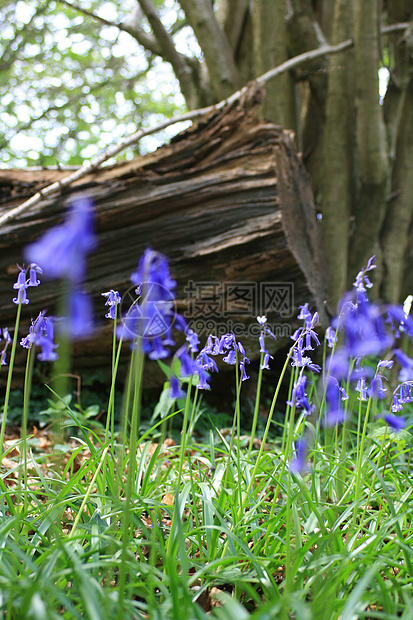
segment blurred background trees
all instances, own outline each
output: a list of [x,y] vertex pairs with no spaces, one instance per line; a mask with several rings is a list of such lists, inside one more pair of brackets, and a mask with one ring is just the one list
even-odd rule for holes
[[[171,115],[218,102],[264,72],[303,52],[350,39],[354,44],[340,54],[321,57],[267,82],[262,114],[284,128],[293,130],[311,180],[323,236],[325,257],[330,270],[329,303],[333,307],[371,253],[377,254],[376,294],[390,301],[403,301],[413,290],[412,212],[413,208],[413,8],[411,0],[181,0],[32,0],[1,0],[0,67],[0,139],[3,166],[81,165],[115,140]],[[174,128],[155,138],[148,138],[137,147],[143,152],[151,150],[178,130]],[[124,152],[121,157],[133,157],[137,149]]]

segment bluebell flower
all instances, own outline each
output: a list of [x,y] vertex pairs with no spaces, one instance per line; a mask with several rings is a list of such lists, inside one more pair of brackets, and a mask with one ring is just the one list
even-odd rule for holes
[[209,334],[207,340],[207,341],[203,349],[205,351],[209,354],[213,354],[213,351],[215,351],[215,343],[214,338],[217,339],[211,334]]
[[199,337],[198,336],[193,330],[189,329],[188,330],[186,334],[186,339],[188,342],[190,351],[194,352],[198,352]]
[[33,346],[41,346],[41,351],[38,355],[38,360],[53,362],[59,357],[55,351],[57,346],[54,342],[54,326],[52,317],[46,317],[46,311],[41,311],[34,322],[33,320],[28,335],[19,342],[23,348],[30,348]]
[[311,313],[309,309],[309,305],[310,304],[306,303],[304,305],[300,306],[299,305],[300,312],[297,317],[299,320],[303,320],[307,323],[305,324],[311,323],[312,317]]
[[198,389],[210,389],[210,386],[208,382],[210,376],[208,371],[212,371],[217,372],[218,370],[214,360],[206,353],[201,351],[197,358],[193,359],[189,354],[186,346],[184,345],[176,354],[181,363],[181,377],[187,377],[197,375],[198,377]]
[[313,372],[318,373],[321,371],[321,367],[313,362],[310,357],[303,355],[303,349],[297,346],[292,349],[292,357],[291,366],[303,368],[307,368]]
[[393,367],[394,361],[395,360],[380,360],[377,365],[377,368],[386,368],[390,369]]
[[250,377],[251,376],[247,375],[245,366],[250,363],[250,360],[246,357],[245,357],[240,361],[239,365],[241,376],[241,380],[244,381],[248,380]]
[[312,408],[308,400],[306,391],[305,390],[307,381],[307,377],[301,373],[299,377],[294,384],[290,401],[287,401],[287,404],[298,409],[304,409],[307,415],[311,414]]
[[402,410],[405,403],[413,402],[413,396],[412,392],[413,388],[413,381],[407,381],[397,386],[393,393],[393,397],[391,410],[393,413]]
[[263,332],[274,340],[278,340],[274,334],[269,328],[267,324],[267,318],[264,314],[263,316],[259,316],[257,317],[257,321],[261,326],[263,328]]
[[268,351],[265,351],[265,352],[262,364],[260,365],[260,369],[264,370],[265,369],[271,370],[270,369],[269,364],[269,360],[270,358],[273,359],[273,356],[270,355]]
[[[36,287],[40,284],[40,280],[38,280],[37,275],[38,273],[42,274],[43,272],[41,268],[35,263],[31,263],[27,269],[19,266],[20,271],[16,282],[12,287],[18,291],[17,297],[13,299],[13,303],[18,304],[27,304],[30,302],[27,298],[27,288],[32,287]],[[27,278],[27,271],[29,271],[29,278]]]
[[0,365],[7,365],[6,359],[6,355],[7,349],[12,340],[8,331],[8,327],[2,329],[3,338],[5,341],[5,343],[1,352],[0,353]]
[[318,346],[320,343],[317,335],[314,330],[314,327],[317,325],[319,318],[318,312],[315,312],[312,316],[308,304],[307,302],[304,306],[300,306],[300,312],[297,318],[305,321],[305,327],[299,328],[294,334],[291,338],[296,341],[300,339],[303,340],[305,335],[305,347],[303,344],[302,348],[305,350],[314,350],[311,344],[311,339]]
[[382,312],[378,306],[363,299],[356,304],[345,304],[340,317],[340,324],[343,330],[345,337],[345,341],[344,346],[348,356],[353,357],[371,355],[377,355],[390,347],[393,341],[393,337],[386,332]]
[[[92,202],[86,196],[76,196],[72,201],[65,221],[62,225],[54,227],[43,235],[41,239],[30,245],[25,250],[26,258],[42,267],[46,278],[52,279],[65,278],[69,283],[68,298],[70,307],[68,316],[60,322],[65,332],[75,338],[88,335],[93,326],[91,301],[85,293],[81,292],[82,284],[86,275],[87,255],[97,247],[97,238],[95,234],[95,220]],[[31,273],[30,281],[35,275]]]
[[69,302],[69,308],[68,317],[61,320],[62,331],[71,337],[75,339],[87,337],[93,330],[93,310],[92,301],[89,295],[85,292],[77,288],[70,293]]
[[265,345],[265,335],[267,334],[276,341],[276,338],[269,328],[267,326],[267,316],[258,316],[257,319],[258,323],[262,326],[262,330],[259,337],[260,349],[260,353],[264,354],[263,362],[259,365],[261,370],[270,369],[269,364],[269,358],[274,359],[269,353]]
[[400,366],[404,368],[411,369],[413,368],[413,359],[408,356],[402,350],[398,349],[394,349],[393,353],[396,358],[396,359]]
[[197,358],[196,358],[201,365],[203,369],[209,371],[218,372],[218,368],[216,363],[214,359],[205,352],[202,349]]
[[115,319],[116,307],[121,302],[121,298],[118,292],[112,289],[110,291],[100,294],[106,298],[105,306],[109,306],[109,310],[105,317],[113,320]]
[[357,274],[356,279],[353,285],[359,293],[365,293],[367,288],[371,288],[373,286],[366,274],[376,268],[375,261],[375,254],[368,261],[367,266]]
[[176,353],[175,356],[180,362],[181,367],[180,370],[180,377],[185,378],[195,374],[198,368],[194,361],[192,357],[188,352],[187,346],[183,345]]
[[246,364],[250,364],[250,360],[247,358],[244,347],[240,341],[237,341],[236,346],[238,350],[241,355],[241,359],[239,363],[239,366],[241,374],[241,380],[244,381],[249,379],[250,378],[247,374],[245,368]]
[[360,394],[361,395],[356,398],[359,400],[363,401],[367,401],[368,399],[367,393],[366,382],[364,377],[361,377],[358,381],[355,390],[359,392]]
[[344,389],[341,389],[337,379],[333,376],[329,376],[327,381],[326,392],[326,420],[325,422],[327,426],[332,426],[336,424],[341,424],[345,418],[345,411],[340,402],[349,399]]
[[222,354],[229,350],[230,348],[235,346],[235,338],[234,334],[223,334],[219,340],[218,350],[218,354]]
[[64,278],[79,285],[84,280],[86,273],[86,265],[87,255],[97,247],[97,239],[94,228],[94,212],[92,203],[86,196],[78,196],[73,199],[65,222],[61,225],[53,228],[44,234],[42,238],[26,248],[25,253],[26,259],[39,265],[43,268],[45,277],[52,279]]
[[43,274],[43,271],[41,267],[35,263],[31,263],[29,266],[29,279],[28,286],[32,287],[36,287],[40,285],[40,281],[37,277],[38,274]]
[[[245,365],[250,363],[250,361],[246,356],[244,348],[241,342],[236,341],[234,334],[224,334],[219,339],[215,336],[209,335],[205,346],[201,351],[198,357],[201,361],[202,365],[204,369],[216,371],[218,370],[215,363],[210,356],[224,355],[223,360],[226,364],[235,365],[238,358],[242,380],[244,381],[249,378],[245,370]],[[237,358],[237,352],[238,351],[239,355]]]
[[326,331],[325,336],[327,340],[327,345],[328,343],[329,348],[333,348],[336,336],[336,333],[334,329],[330,326],[326,329]]
[[397,361],[401,368],[400,369],[398,376],[399,383],[406,383],[413,380],[413,359],[408,356],[402,351],[398,349],[394,349],[393,353]]
[[381,399],[385,398],[387,390],[383,385],[384,376],[380,374],[376,374],[370,383],[368,390],[368,395],[373,399]]
[[291,461],[290,466],[290,472],[295,474],[299,473],[303,473],[306,471],[307,467],[306,461],[307,457],[308,446],[307,442],[303,439],[299,439],[295,441],[295,450],[296,454],[295,458]]
[[393,399],[391,409],[392,412],[397,412],[402,410],[403,409],[403,405],[399,400],[397,393],[394,393],[393,395]]
[[169,394],[170,398],[177,399],[182,398],[185,396],[185,392],[180,389],[180,382],[178,378],[174,375],[172,375],[170,379],[170,385]]
[[140,340],[142,344],[142,351],[154,360],[170,356],[170,347],[175,344],[172,334],[173,324],[177,329],[186,330],[186,321],[175,312],[174,303],[176,282],[171,278],[166,257],[160,253],[147,248],[139,262],[137,270],[131,276],[131,280],[137,287],[136,291],[140,298],[132,306],[123,320],[123,324],[118,333],[122,334],[125,338],[132,338],[135,343]]
[[389,305],[386,307],[387,313],[387,321],[395,332],[395,338],[400,337],[400,332],[406,333],[413,340],[413,321],[411,317],[405,313],[404,309],[400,306],[394,305]]
[[21,305],[30,303],[27,298],[26,289],[27,291],[28,283],[26,277],[26,270],[20,266],[20,271],[16,282],[12,287],[18,291],[17,297],[13,298],[13,303],[18,304],[16,305],[23,304]]
[[230,349],[227,354],[223,357],[223,361],[228,364],[230,365],[234,365],[236,364],[237,358],[235,349]]
[[143,285],[146,291],[138,290],[138,294],[145,295],[145,301],[152,301],[156,302],[160,300],[167,302],[171,302],[174,298],[173,292],[176,287],[176,281],[171,278],[167,259],[164,255],[149,248],[147,248],[144,252],[140,260],[136,271],[131,274],[131,281],[138,286],[139,290]]
[[396,431],[396,432],[401,430],[405,427],[405,423],[406,424],[404,419],[398,416],[396,416],[392,414],[385,414],[384,418],[387,424],[392,427],[392,429]]

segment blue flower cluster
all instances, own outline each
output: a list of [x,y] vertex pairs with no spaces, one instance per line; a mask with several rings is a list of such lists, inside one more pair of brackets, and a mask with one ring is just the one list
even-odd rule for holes
[[172,334],[172,326],[182,331],[186,329],[186,322],[180,314],[176,313],[174,303],[176,282],[171,279],[167,260],[162,254],[151,249],[147,249],[142,256],[137,269],[131,276],[131,281],[136,287],[135,291],[137,298],[128,310],[118,331],[118,335],[127,340],[132,340],[133,347],[139,342],[143,352],[152,360],[167,358],[171,353],[171,348],[175,343]]
[[[326,424],[333,424],[343,421],[345,413],[341,403],[344,398],[338,399],[337,390],[343,390],[339,386],[341,380],[353,382],[360,401],[366,401],[370,398],[384,399],[388,390],[383,383],[387,380],[382,371],[392,368],[394,361],[391,357],[395,357],[401,367],[399,380],[408,382],[413,379],[413,361],[396,348],[387,359],[380,359],[373,374],[369,366],[363,367],[363,359],[369,356],[379,356],[392,349],[395,339],[403,332],[412,338],[413,334],[413,323],[400,306],[381,306],[369,301],[366,292],[372,285],[367,273],[376,268],[374,255],[369,260],[365,269],[360,271],[354,283],[354,292],[346,295],[341,305],[339,315],[332,325],[344,337],[341,346],[337,346],[327,362],[328,373],[326,390],[327,412]],[[403,404],[412,400],[400,384],[395,391],[393,397],[392,414],[384,416],[385,421],[396,430],[403,428],[405,423],[403,419],[393,414],[401,409]],[[334,329],[330,329],[328,345],[333,348],[337,340]]]
[[[54,343],[54,332],[53,319],[50,317],[46,317],[46,311],[42,311],[39,315],[36,320],[32,322],[29,334],[20,341],[21,346],[28,349],[35,345],[41,347],[41,351],[37,358],[42,361],[54,361],[59,357],[55,351],[57,347]],[[35,263],[31,263],[26,270],[24,267],[19,267],[20,271],[16,282],[12,287],[18,291],[17,297],[12,300],[16,305],[27,305],[29,301],[26,290],[30,287],[36,287],[41,283],[37,276],[43,273],[42,268]],[[6,365],[6,351],[11,339],[7,328],[3,328],[4,347],[0,354],[1,365]]]
[[53,362],[59,357],[55,351],[57,346],[54,342],[54,326],[52,317],[46,317],[46,311],[41,311],[35,321],[33,321],[28,335],[20,341],[21,347],[29,349],[34,345],[41,347],[41,351],[38,356],[39,361],[48,361]]
[[[383,416],[388,425],[397,430],[404,427],[404,419],[397,415],[406,402],[413,402],[413,360],[398,348],[379,361],[374,372],[364,361],[366,357],[379,357],[391,349],[396,339],[404,332],[413,340],[413,322],[398,305],[380,306],[369,301],[366,291],[372,287],[369,274],[376,268],[374,255],[356,277],[353,291],[344,297],[338,315],[326,332],[326,340],[333,353],[327,358],[324,382],[326,409],[325,425],[334,425],[345,420],[345,401],[349,400],[344,385],[353,384],[360,401],[385,398],[387,393],[385,372],[397,361],[400,367],[399,384],[393,394],[391,412]],[[137,298],[133,302],[117,330],[118,336],[131,341],[154,361],[169,357],[174,346],[173,327],[186,335],[186,343],[175,352],[174,372],[170,379],[170,394],[174,399],[182,396],[181,381],[196,375],[198,389],[209,389],[210,372],[218,372],[217,357],[221,356],[223,362],[232,365],[238,364],[241,382],[249,378],[246,369],[250,362],[242,345],[231,332],[220,337],[210,335],[205,345],[199,351],[199,339],[175,308],[175,282],[171,277],[167,260],[161,253],[147,248],[131,278]],[[26,248],[26,257],[30,262],[28,269],[21,268],[14,288],[17,292],[14,303],[21,305],[28,304],[27,288],[39,285],[38,273],[50,278],[65,278],[69,284],[69,315],[67,332],[73,337],[89,334],[93,326],[91,300],[83,290],[88,255],[96,246],[93,208],[88,198],[79,197],[74,200],[65,223],[49,231],[38,241]],[[296,375],[288,405],[308,415],[315,409],[309,400],[307,370],[318,373],[321,369],[308,354],[321,344],[316,331],[319,318],[317,312],[312,313],[307,303],[299,308],[298,319],[304,323],[291,337],[293,341],[289,356]],[[56,360],[53,320],[42,311],[30,327],[29,335],[20,342],[23,347],[41,346],[40,360]],[[266,316],[258,316],[257,320],[261,328],[259,339],[261,358],[260,370],[269,369],[270,354],[266,345],[266,338],[277,339],[268,327]],[[117,291],[111,290],[102,294],[106,299],[105,305],[109,307],[106,317],[113,320],[121,298]],[[296,458],[290,466],[299,470],[305,457],[307,443],[305,439],[296,444]],[[1,354],[1,364],[5,364],[6,350],[10,340],[7,330],[2,331],[6,343]]]
[[[238,362],[242,381],[247,380],[246,365],[250,363],[243,346],[232,334],[226,334],[218,338],[210,334],[204,347],[199,351],[199,339],[197,334],[190,330],[183,316],[176,312],[174,303],[176,283],[171,277],[167,260],[165,256],[151,249],[147,249],[141,258],[136,271],[131,276],[131,280],[136,287],[135,292],[137,297],[124,317],[118,331],[118,336],[132,341],[132,346],[140,345],[143,351],[153,361],[171,356],[171,349],[175,344],[172,332],[173,328],[185,333],[187,342],[176,351],[175,358],[179,364],[179,372],[172,375],[170,381],[170,393],[172,398],[180,398],[183,393],[180,386],[181,381],[191,376],[197,376],[197,389],[209,389],[210,372],[217,372],[218,368],[214,358],[220,354],[225,363],[233,365]],[[114,306],[119,303],[120,297],[118,291],[111,291],[103,294],[107,299],[106,305],[111,306],[106,318],[114,318]],[[262,328],[269,332],[268,328]]]
[[315,373],[319,373],[321,369],[319,365],[315,364],[306,352],[314,350],[313,344],[319,346],[320,342],[314,328],[317,324],[319,319],[317,311],[312,315],[307,303],[300,307],[300,312],[297,318],[303,321],[303,326],[296,330],[291,337],[294,343],[290,350],[291,365],[300,369],[298,377],[294,383],[290,399],[287,404],[298,409],[304,410],[307,415],[310,414],[313,409],[308,400],[306,390],[307,378],[304,374],[304,370],[308,369]]
[[[396,414],[402,410],[404,403],[413,402],[413,360],[398,349],[391,350],[395,340],[403,333],[413,339],[413,321],[405,313],[401,307],[392,305],[382,306],[370,302],[367,296],[367,289],[373,287],[368,274],[376,268],[374,256],[369,259],[366,267],[359,272],[354,283],[354,290],[346,295],[341,304],[338,316],[326,331],[326,343],[333,351],[326,361],[326,373],[324,384],[326,403],[326,416],[323,424],[330,426],[342,423],[345,419],[345,407],[343,403],[349,399],[343,384],[352,383],[360,401],[385,398],[387,393],[385,370],[391,369],[396,359],[401,368],[399,375],[400,383],[393,392],[391,413],[382,414],[384,421],[397,432],[405,427],[405,420]],[[304,326],[295,332],[292,337],[295,342],[291,351],[292,365],[301,368],[298,379],[294,383],[291,398],[288,404],[302,410],[308,415],[313,409],[306,394],[307,378],[303,373],[304,367],[318,373],[320,369],[304,352],[319,344],[317,335],[314,331],[318,318],[316,312],[312,317],[307,304],[301,308],[298,318],[304,319]],[[307,443],[305,439],[297,441],[296,455],[290,465],[291,471],[303,471],[305,464]],[[387,357],[377,362],[375,371],[371,371],[371,365],[362,365],[365,358],[376,358],[389,351]]]
[[240,371],[241,381],[249,380],[245,367],[251,362],[247,357],[242,343],[236,340],[234,334],[224,334],[219,338],[210,334],[205,345],[198,353],[199,338],[195,333],[189,330],[187,334],[187,340],[189,344],[180,348],[176,354],[176,358],[179,360],[181,369],[180,376],[184,378],[194,375],[198,375],[198,389],[209,389],[209,385],[208,381],[210,372],[218,372],[218,367],[214,358],[220,355],[222,356],[222,361],[230,365],[234,365],[238,362]]
[[109,310],[105,316],[107,318],[114,320],[116,315],[116,307],[121,303],[121,298],[118,291],[111,289],[110,291],[100,294],[107,298],[105,304],[105,305],[109,307]]

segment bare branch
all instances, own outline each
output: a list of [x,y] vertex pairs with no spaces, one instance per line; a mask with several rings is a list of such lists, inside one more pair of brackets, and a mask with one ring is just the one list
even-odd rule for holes
[[409,22],[400,22],[402,23],[397,23],[381,27],[381,33],[383,34],[387,34],[400,31],[403,31],[407,29],[409,25]]
[[[337,45],[330,46],[326,45],[314,50],[306,52],[284,62],[280,66],[270,70],[256,79],[257,82],[264,83],[277,76],[285,71],[288,71],[302,64],[307,61],[320,57],[341,52],[352,47],[353,43],[353,39],[349,39]],[[231,100],[232,96],[228,99]]]
[[182,93],[186,100],[189,108],[195,107],[197,102],[197,89],[194,80],[193,72],[186,56],[177,51],[172,37],[162,23],[155,6],[151,0],[138,0],[139,3],[149,22],[153,32],[160,47],[162,57],[170,63],[179,81]]
[[142,28],[129,24],[126,22],[113,22],[104,18],[89,10],[82,7],[74,2],[70,2],[67,0],[57,0],[61,3],[79,12],[84,14],[105,25],[110,27],[114,27],[131,35],[139,44],[152,53],[162,57],[162,52],[160,47],[154,37],[145,32]]
[[[215,110],[221,109],[226,105],[234,103],[249,89],[248,85],[232,94],[229,98],[222,100],[218,104],[191,111],[164,121],[150,128],[140,130],[119,144],[111,147],[89,164],[83,166],[67,177],[48,186],[17,207],[9,211],[0,217],[0,226],[5,224],[52,194],[59,193],[65,188],[97,169],[104,163],[121,152],[126,148],[136,144],[145,136],[151,135],[179,122],[195,120]],[[351,39],[334,46],[327,46],[307,52],[289,60],[256,79],[257,83],[264,83],[280,74],[293,68],[309,60],[325,55],[338,53],[350,48],[353,44]]]
[[215,92],[217,98],[220,99],[230,95],[241,83],[238,71],[235,64],[233,52],[226,36],[216,17],[210,0],[179,0],[189,22],[198,40],[205,57],[205,60],[211,80],[211,85]]

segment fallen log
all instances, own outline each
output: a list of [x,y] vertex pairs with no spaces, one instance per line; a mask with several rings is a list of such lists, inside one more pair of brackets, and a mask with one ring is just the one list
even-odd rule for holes
[[[93,296],[97,318],[105,314],[103,292],[115,288],[127,300],[131,286],[129,278],[147,245],[169,257],[171,273],[177,282],[177,308],[203,339],[210,332],[234,331],[252,358],[259,356],[255,316],[265,314],[278,338],[272,349],[283,346],[296,325],[297,307],[307,302],[319,310],[322,321],[326,321],[325,293],[326,279],[318,225],[308,177],[296,149],[293,134],[257,117],[260,92],[256,90],[240,101],[211,115],[151,154],[100,168],[58,195],[47,198],[0,229],[0,326],[13,327],[16,307],[12,302],[13,286],[24,247],[40,237],[45,231],[63,220],[68,199],[77,192],[87,193],[96,204],[99,247],[90,257],[86,288]],[[0,216],[46,186],[65,177],[66,170],[28,170],[4,169],[0,172]],[[73,366],[79,372],[89,368],[110,368],[112,322],[102,319],[93,337],[75,344]],[[56,311],[59,289],[57,282],[44,282],[36,289],[30,289],[31,304],[23,309],[22,334],[40,309],[47,308],[51,314]],[[22,370],[24,357],[20,354],[17,365]]]

